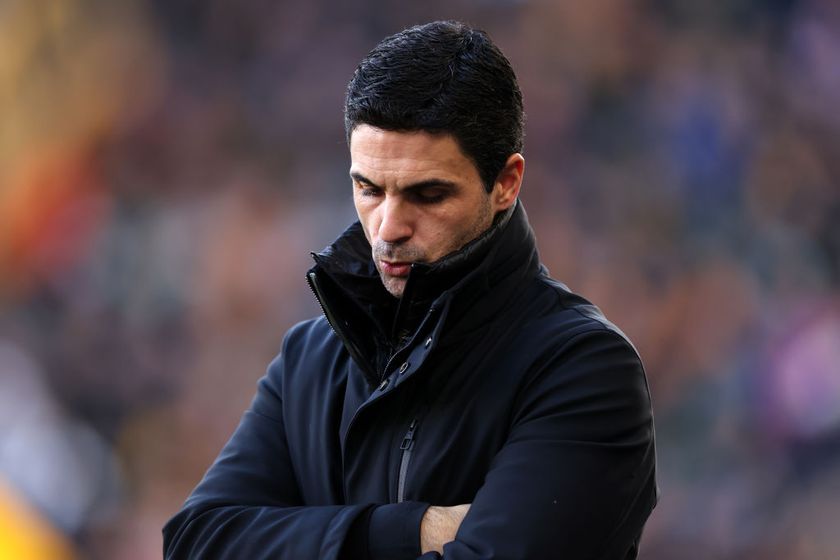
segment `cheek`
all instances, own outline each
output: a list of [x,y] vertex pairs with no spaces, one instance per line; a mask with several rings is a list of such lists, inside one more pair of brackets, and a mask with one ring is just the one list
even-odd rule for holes
[[426,251],[427,255],[431,260],[435,260],[457,249],[462,243],[461,220],[457,220],[453,221],[448,218],[431,222],[422,239],[421,243]]

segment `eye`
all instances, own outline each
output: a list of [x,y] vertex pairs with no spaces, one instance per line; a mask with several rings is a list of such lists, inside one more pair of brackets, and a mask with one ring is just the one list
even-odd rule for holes
[[356,185],[360,195],[366,197],[376,197],[382,195],[382,189],[366,184],[361,183],[357,183]]
[[447,197],[447,192],[443,190],[435,188],[428,189],[424,189],[414,192],[413,196],[416,201],[421,204],[436,204],[441,202]]

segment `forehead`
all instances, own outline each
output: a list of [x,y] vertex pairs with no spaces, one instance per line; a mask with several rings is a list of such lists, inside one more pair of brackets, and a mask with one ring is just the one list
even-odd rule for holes
[[385,130],[362,124],[352,132],[350,139],[351,171],[361,173],[366,176],[377,175],[382,180],[428,174],[433,174],[453,180],[467,180],[478,179],[478,172],[471,160],[464,154],[454,137],[448,134],[434,134],[423,131],[400,132]]

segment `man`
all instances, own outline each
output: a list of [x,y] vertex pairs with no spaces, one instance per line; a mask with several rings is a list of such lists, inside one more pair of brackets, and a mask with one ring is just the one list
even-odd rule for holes
[[624,559],[635,558],[642,527],[656,500],[652,415],[642,363],[628,340],[593,306],[550,278],[538,258],[534,237],[518,197],[523,176],[521,95],[510,64],[484,33],[455,22],[436,22],[403,31],[382,41],[361,63],[349,85],[345,108],[354,202],[360,220],[315,258],[307,279],[325,315],[292,328],[236,432],[179,513],[163,528],[166,558],[412,559],[417,558]]

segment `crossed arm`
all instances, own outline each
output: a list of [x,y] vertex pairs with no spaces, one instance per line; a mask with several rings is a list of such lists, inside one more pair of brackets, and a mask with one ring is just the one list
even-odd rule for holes
[[[317,558],[339,560],[343,558],[412,559],[419,553],[430,559],[443,555],[446,560],[471,560],[496,557],[529,559],[553,557],[560,551],[567,557],[614,560],[627,557],[655,500],[653,441],[649,415],[646,398],[639,399],[626,384],[639,384],[638,375],[628,382],[633,373],[626,351],[600,342],[588,350],[616,356],[617,363],[601,360],[596,371],[583,371],[575,375],[598,376],[598,384],[585,383],[578,388],[569,376],[537,376],[505,445],[499,452],[472,503],[447,508],[418,503],[305,506],[296,484],[282,420],[269,413],[282,407],[282,401],[270,382],[263,381],[251,410],[244,417],[236,433],[182,509],[163,529],[166,559],[229,558]],[[564,398],[545,398],[560,393]]]

